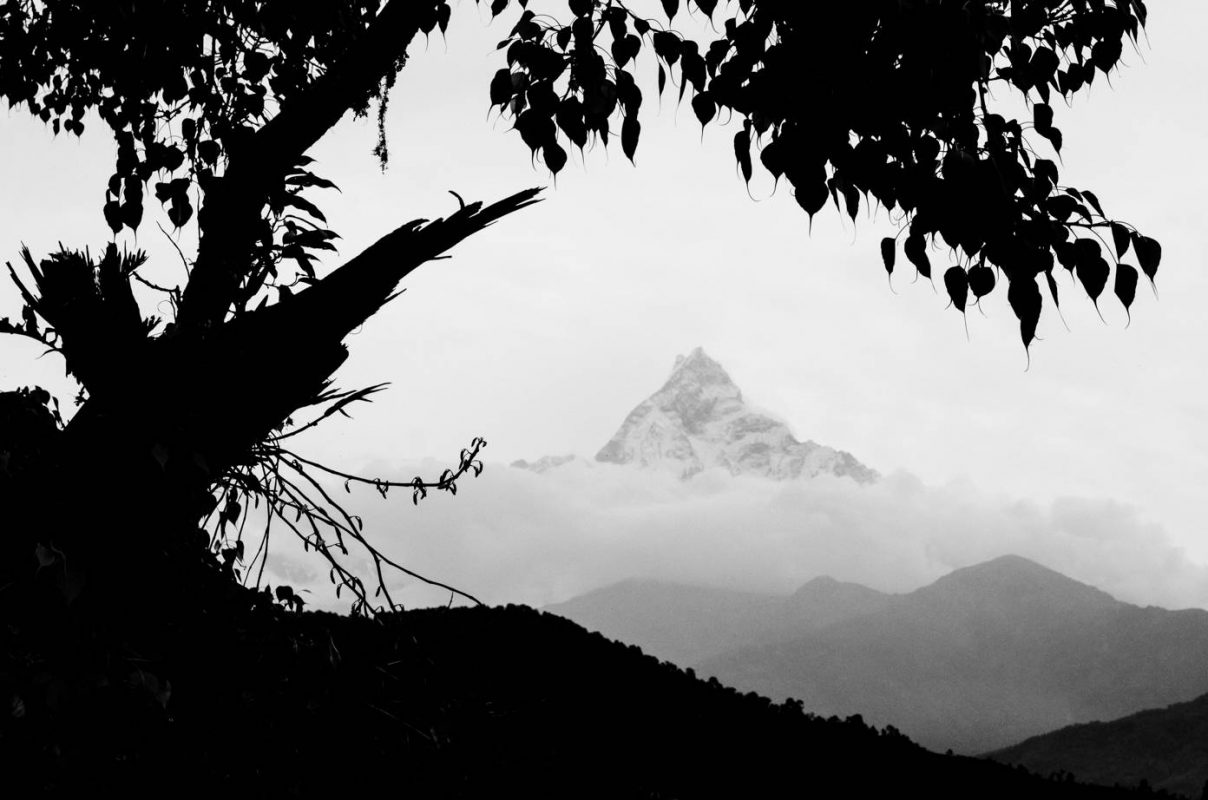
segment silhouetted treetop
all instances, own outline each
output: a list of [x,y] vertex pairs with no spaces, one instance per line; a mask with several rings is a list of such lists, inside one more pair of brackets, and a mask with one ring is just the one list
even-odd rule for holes
[[[958,311],[989,293],[1004,275],[1025,346],[1031,342],[1042,308],[1041,275],[1056,306],[1059,295],[1054,266],[1066,268],[1096,305],[1114,273],[1113,293],[1129,310],[1141,272],[1153,281],[1161,258],[1159,243],[1107,215],[1095,193],[1061,184],[1057,162],[1036,152],[1029,130],[1059,154],[1063,143],[1051,102],[1069,97],[1118,66],[1127,43],[1135,43],[1148,15],[1142,0],[877,0],[855,3],[805,3],[794,0],[662,0],[663,20],[642,17],[621,0],[570,0],[563,20],[533,12],[527,0],[516,0],[522,14],[501,46],[508,62],[490,81],[490,100],[511,115],[523,139],[555,174],[567,164],[567,149],[619,135],[623,152],[633,160],[641,133],[638,61],[649,52],[661,93],[670,81],[703,126],[729,111],[743,120],[732,141],[737,164],[748,182],[758,161],[777,180],[785,178],[810,219],[830,201],[854,219],[861,204],[875,202],[900,215],[900,237],[881,242],[882,262],[892,274],[900,250],[918,273],[930,278],[939,244],[944,287]],[[198,273],[186,290],[178,323],[219,321],[231,303],[236,312],[277,282],[279,264],[293,261],[304,283],[315,280],[315,259],[336,237],[304,190],[333,185],[308,171],[304,152],[349,108],[363,114],[376,99],[381,115],[407,47],[418,33],[445,32],[452,14],[448,2],[356,0],[304,4],[275,0],[97,3],[74,0],[9,0],[0,4],[0,96],[24,105],[58,130],[81,133],[86,112],[95,109],[116,135],[118,152],[103,211],[114,232],[140,225],[146,186],[180,227],[195,213],[189,189],[220,193],[211,226],[203,224]],[[711,18],[720,36],[703,45],[669,27],[686,12]],[[995,112],[991,91],[1011,88],[1027,99],[1030,120]],[[491,0],[494,16],[508,10],[512,0]],[[250,255],[251,266],[223,268]],[[377,155],[387,158],[383,131]]]
[[[146,258],[107,242],[98,261],[87,250],[63,250],[9,269],[24,302],[19,321],[0,320],[0,332],[31,337],[60,352],[83,387],[80,409],[63,432],[62,464],[110,462],[111,480],[154,486],[163,512],[191,537],[192,519],[219,520],[211,545],[232,575],[243,554],[225,532],[245,516],[249,496],[333,529],[335,541],[295,528],[293,532],[320,552],[365,607],[369,600],[339,563],[346,536],[369,548],[383,593],[381,554],[360,537],[359,523],[326,496],[305,469],[324,469],[282,447],[299,409],[328,405],[303,431],[379,388],[334,392],[331,377],[347,357],[346,336],[388,303],[408,273],[500,219],[537,201],[537,190],[524,190],[491,204],[465,203],[446,219],[408,221],[320,276],[316,264],[336,240],[313,194],[334,184],[311,171],[307,151],[349,111],[363,115],[377,102],[380,158],[385,163],[384,113],[391,87],[415,39],[448,29],[452,9],[446,0],[175,0],[0,0],[0,98],[37,115],[55,131],[81,134],[94,113],[116,138],[114,165],[99,208],[115,235],[140,227],[148,194],[165,207],[172,225],[197,224],[198,244],[181,285],[155,286],[138,274]],[[940,252],[943,286],[960,312],[1005,281],[1025,346],[1033,340],[1043,305],[1041,279],[1057,303],[1059,264],[1096,304],[1114,275],[1114,292],[1127,310],[1133,302],[1140,272],[1154,279],[1162,251],[1157,242],[1107,215],[1095,193],[1061,185],[1057,163],[1033,149],[1043,138],[1059,154],[1062,142],[1052,105],[1115,69],[1147,19],[1141,0],[875,0],[813,3],[796,0],[663,0],[659,20],[633,11],[660,7],[617,0],[568,0],[555,17],[536,13],[526,0],[475,1],[496,16],[513,7],[515,23],[499,48],[502,65],[489,81],[489,101],[512,118],[521,137],[555,174],[566,166],[568,146],[607,145],[615,128],[630,160],[637,154],[645,77],[686,100],[703,127],[726,114],[739,119],[732,150],[745,181],[760,167],[788,184],[810,219],[829,202],[852,217],[875,202],[897,216],[899,236],[881,241],[881,258],[892,273],[900,251],[924,277]],[[479,469],[480,438],[437,481],[366,481],[384,493],[389,488],[455,490],[457,477]],[[69,543],[86,526],[83,503],[27,528],[27,538]],[[163,293],[172,306],[167,323],[143,315],[131,286],[135,280]],[[710,17],[717,36],[702,45],[671,27],[688,13]],[[992,89],[1023,95],[1028,120],[995,111]],[[54,465],[37,462],[22,479],[31,486],[55,486]],[[32,518],[54,502],[15,488]],[[91,490],[99,505],[122,489],[103,481]],[[99,546],[84,541],[63,546],[80,553]],[[137,534],[148,542],[160,535],[148,526]]]
[[[638,146],[643,97],[635,76],[640,53],[652,53],[660,93],[671,80],[703,126],[729,111],[743,119],[732,143],[743,178],[750,182],[756,158],[775,179],[786,178],[810,219],[830,201],[854,219],[861,204],[873,201],[901,214],[904,254],[919,274],[931,278],[935,245],[948,246],[942,282],[958,311],[994,290],[997,268],[1009,281],[1008,300],[1020,321],[1023,343],[1031,344],[1042,308],[1041,275],[1058,304],[1054,265],[1068,269],[1096,305],[1116,263],[1114,292],[1127,310],[1134,298],[1139,271],[1123,260],[1130,248],[1140,268],[1152,282],[1161,257],[1160,245],[1124,223],[1109,219],[1094,192],[1061,185],[1056,161],[1039,156],[1026,133],[1030,130],[1060,154],[1063,134],[1054,124],[1053,98],[1068,98],[1118,66],[1126,42],[1135,43],[1148,14],[1142,0],[878,0],[814,3],[796,0],[662,1],[666,23],[636,14],[622,0],[570,0],[571,17],[563,23],[525,10],[505,42],[507,64],[490,83],[490,100],[514,118],[516,130],[555,174],[566,164],[565,142],[582,149],[590,140],[607,144],[619,117],[621,148],[633,160]],[[669,26],[686,11],[708,15],[722,35],[705,45],[686,38]],[[1032,118],[1016,119],[993,111],[992,88],[1012,89],[1025,96]],[[892,274],[899,245],[890,238],[880,244],[884,265]],[[496,0],[491,9],[499,14],[510,2]]]
[[376,0],[342,0],[312,4],[277,0],[204,0],[97,3],[81,0],[11,0],[0,4],[0,94],[13,105],[24,105],[58,131],[82,134],[86,112],[95,110],[115,134],[118,156],[106,190],[105,217],[115,234],[141,224],[146,187],[165,208],[173,225],[182,226],[194,215],[192,188],[215,196],[203,206],[198,271],[186,289],[178,323],[221,321],[229,302],[238,311],[276,277],[280,261],[295,261],[305,280],[313,280],[316,253],[334,249],[321,211],[301,194],[309,187],[330,188],[333,184],[307,171],[305,152],[350,109],[364,115],[373,99],[383,104],[414,36],[447,26],[451,8],[444,2],[381,3]]

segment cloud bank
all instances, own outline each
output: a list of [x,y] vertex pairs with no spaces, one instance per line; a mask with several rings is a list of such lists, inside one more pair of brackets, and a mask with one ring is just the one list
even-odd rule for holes
[[[366,533],[385,553],[418,572],[462,588],[489,603],[549,604],[628,578],[638,577],[783,594],[822,574],[892,592],[911,591],[955,569],[1009,553],[1019,554],[1133,603],[1171,607],[1208,607],[1208,567],[1193,562],[1168,539],[1163,529],[1142,519],[1135,509],[1112,501],[1066,498],[1047,505],[991,495],[964,483],[929,487],[908,473],[894,473],[871,487],[834,477],[775,483],[711,470],[687,482],[656,472],[579,461],[541,475],[492,463],[478,479],[465,479],[456,497],[437,492],[413,507],[409,493],[400,491],[384,501],[370,490],[343,496],[352,512],[364,517]],[[279,541],[269,571],[274,580],[312,589],[312,605],[347,610],[347,600],[334,603],[322,563]],[[432,591],[411,580],[397,580],[391,584],[406,605],[445,603],[449,593]],[[367,475],[439,474],[439,464],[368,464]]]

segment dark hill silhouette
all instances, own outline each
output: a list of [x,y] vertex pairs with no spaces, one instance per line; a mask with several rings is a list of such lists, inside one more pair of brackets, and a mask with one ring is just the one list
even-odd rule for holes
[[1116,720],[1075,725],[1029,739],[1014,746],[990,753],[986,757],[1005,763],[1023,765],[1043,775],[1061,770],[1075,774],[1082,780],[1107,785],[1136,785],[1143,779],[1151,786],[1198,799],[1208,782],[1208,694],[1191,701],[1144,711]]
[[788,639],[885,606],[891,597],[860,585],[823,577],[812,580],[788,597],[649,580],[629,580],[587,593],[563,603],[547,606],[546,610],[572,620],[590,630],[638,647],[654,656],[687,667],[735,648]]
[[[1005,797],[1102,799],[1130,797],[1130,792],[1044,780],[1019,769],[975,758],[948,757],[926,751],[892,730],[876,731],[858,719],[828,720],[702,679],[557,617],[521,607],[412,611],[372,620],[317,614],[268,613],[201,620],[162,644],[141,680],[77,681],[69,694],[56,694],[39,676],[46,667],[24,658],[26,637],[5,639],[0,664],[3,689],[17,692],[30,711],[43,702],[52,705],[58,728],[36,728],[37,714],[0,718],[0,763],[10,795],[95,796],[121,790],[121,796],[161,795],[187,786],[189,794],[224,796],[342,796],[365,786],[391,786],[416,797],[732,798],[917,796],[930,798]],[[151,668],[172,675],[171,692],[150,673]],[[83,674],[106,668],[88,663]]]

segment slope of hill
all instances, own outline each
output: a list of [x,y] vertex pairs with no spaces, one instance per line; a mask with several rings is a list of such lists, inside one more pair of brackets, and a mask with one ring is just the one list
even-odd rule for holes
[[1075,725],[1032,738],[1013,746],[987,754],[988,758],[1008,764],[1020,764],[1041,774],[1063,771],[1076,775],[1080,780],[1107,785],[1137,785],[1144,779],[1150,786],[1199,799],[1208,787],[1208,694],[1190,701],[1159,709],[1152,709],[1111,721]]
[[703,680],[553,616],[518,607],[406,612],[377,622],[313,613],[247,620],[215,619],[182,633],[146,667],[163,677],[152,694],[144,671],[142,688],[75,680],[76,695],[59,694],[49,717],[35,700],[45,664],[28,664],[7,648],[0,659],[6,691],[16,686],[26,699],[23,714],[0,717],[0,761],[11,796],[28,796],[34,789],[63,796],[187,794],[225,796],[341,796],[378,786],[417,797],[723,798],[919,796],[924,797],[1126,798],[1132,793],[1045,780],[995,762],[929,753],[893,731],[878,732],[857,719],[826,720]]
[[629,580],[544,608],[549,612],[570,619],[588,629],[628,644],[637,645],[643,652],[678,665],[687,666],[730,649],[759,640],[758,632],[767,628],[783,599],[775,596],[646,580]]
[[968,753],[992,750],[1073,723],[1112,718],[1194,697],[1208,690],[1208,611],[1134,607],[1025,559],[1006,557],[955,572],[890,604],[883,610],[840,622],[792,640],[735,649],[699,664],[700,671],[734,686],[778,698],[795,697],[822,714],[860,713],[877,724],[893,724],[926,746]]
[[639,647],[646,653],[688,668],[731,649],[790,639],[845,619],[883,608],[890,600],[890,596],[856,584],[840,582],[830,578],[820,578],[810,581],[789,597],[759,594],[647,580],[627,580],[545,608],[602,635]]

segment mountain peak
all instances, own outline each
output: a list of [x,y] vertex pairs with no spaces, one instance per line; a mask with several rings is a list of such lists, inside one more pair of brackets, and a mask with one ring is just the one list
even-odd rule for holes
[[729,376],[717,361],[710,357],[701,346],[697,346],[686,355],[681,354],[676,357],[670,380],[674,380],[681,372],[712,376],[731,383]]
[[667,469],[687,478],[707,468],[724,467],[732,473],[781,479],[826,474],[851,477],[858,482],[871,482],[879,476],[847,453],[810,442],[798,442],[784,422],[746,407],[741,391],[722,366],[699,347],[677,357],[671,373],[664,385],[630,413],[615,435],[596,455],[597,461]]
[[1071,610],[1097,608],[1118,605],[1119,601],[1101,590],[1078,581],[1029,559],[1016,555],[1004,555],[991,560],[955,570],[928,586],[913,593],[921,598],[940,599],[959,604],[990,605],[998,607],[1032,605],[1038,608]]

